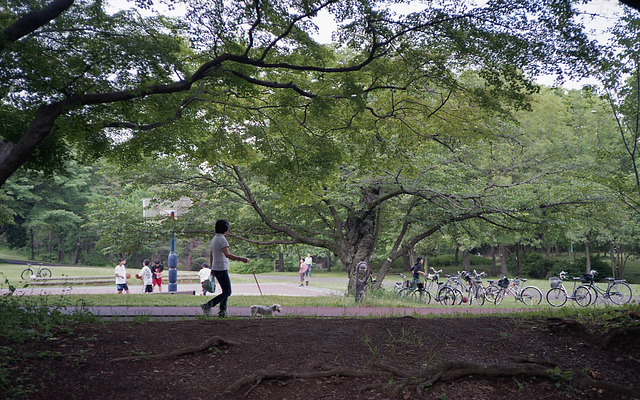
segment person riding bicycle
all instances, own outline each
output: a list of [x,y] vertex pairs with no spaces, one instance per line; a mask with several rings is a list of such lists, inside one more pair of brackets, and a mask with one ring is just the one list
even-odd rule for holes
[[416,264],[409,270],[413,272],[412,288],[416,288],[418,283],[420,280],[420,275],[421,273],[424,277],[426,275],[424,271],[422,271],[423,263],[424,263],[424,259],[422,256],[418,256],[416,260]]

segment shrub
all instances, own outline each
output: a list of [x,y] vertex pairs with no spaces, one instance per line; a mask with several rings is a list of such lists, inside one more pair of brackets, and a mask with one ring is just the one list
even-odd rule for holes
[[522,274],[530,278],[538,279],[542,279],[546,278],[553,267],[553,262],[545,259],[541,253],[535,252],[526,252],[523,257],[522,270]]
[[235,262],[230,264],[229,272],[236,274],[251,274],[252,272],[259,273],[264,273],[273,272],[274,268],[273,266],[273,262],[268,260],[262,259],[253,259],[248,263]]

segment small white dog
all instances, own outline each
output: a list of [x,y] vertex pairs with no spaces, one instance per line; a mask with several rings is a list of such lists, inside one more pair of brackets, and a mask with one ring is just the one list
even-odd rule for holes
[[251,318],[254,318],[258,313],[262,317],[266,315],[269,316],[275,316],[274,312],[281,312],[282,307],[278,304],[274,304],[271,306],[254,305],[250,307],[251,311]]

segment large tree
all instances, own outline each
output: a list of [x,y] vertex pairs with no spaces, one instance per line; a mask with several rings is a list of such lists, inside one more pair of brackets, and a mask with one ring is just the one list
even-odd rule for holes
[[[214,101],[221,105],[216,112],[225,112],[239,106],[249,97],[258,98],[265,93],[282,92],[281,102],[295,102],[308,109],[323,107],[323,102],[344,99],[355,102],[372,92],[407,87],[407,80],[378,82],[377,61],[388,57],[405,58],[412,66],[422,62],[421,72],[456,86],[455,74],[466,68],[476,68],[496,91],[484,97],[488,101],[499,94],[518,95],[529,88],[518,71],[534,74],[544,69],[555,70],[560,60],[571,63],[590,55],[592,49],[578,25],[572,24],[571,2],[522,1],[491,1],[476,7],[460,1],[437,1],[413,12],[394,14],[391,7],[403,9],[399,2],[332,0],[306,1],[256,1],[236,2],[193,0],[168,2],[185,7],[185,15],[180,21],[162,16],[142,17],[134,10],[108,15],[101,0],[1,0],[0,49],[0,120],[3,130],[0,136],[0,186],[22,165],[45,171],[62,166],[70,144],[74,143],[90,156],[101,155],[126,141],[130,157],[154,151],[169,151],[180,139],[180,119],[196,119],[203,115],[196,109],[204,102]],[[321,10],[329,13],[339,24],[335,47],[318,45],[309,35],[317,30],[313,20]],[[370,70],[369,78],[356,82],[348,80],[349,71]],[[332,54],[342,45],[351,51],[339,58]],[[314,74],[316,80],[297,80],[302,71]],[[138,1],[142,6],[154,8],[154,1]],[[414,48],[429,49],[415,58]]]

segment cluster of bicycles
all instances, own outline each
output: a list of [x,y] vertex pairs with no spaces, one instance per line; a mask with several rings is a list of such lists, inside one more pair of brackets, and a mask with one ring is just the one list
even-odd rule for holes
[[508,296],[513,296],[516,300],[528,305],[539,305],[542,299],[542,292],[534,286],[523,286],[527,279],[517,277],[511,280],[504,276],[497,280],[489,280],[485,287],[481,278],[487,273],[461,271],[454,275],[446,275],[446,281],[439,282],[439,276],[442,271],[431,268],[431,272],[426,276],[424,281],[415,282],[411,279],[407,279],[404,274],[397,274],[403,277],[403,282],[396,282],[394,289],[399,297],[412,298],[416,301],[428,304],[433,300],[443,305],[458,305],[464,303],[482,305],[487,301],[498,305]]
[[[458,305],[464,303],[482,305],[486,302],[498,305],[507,297],[511,296],[517,301],[529,306],[535,306],[541,304],[543,297],[542,291],[537,287],[530,285],[526,285],[527,279],[518,277],[510,279],[503,275],[497,280],[488,280],[486,287],[482,280],[485,273],[463,271],[453,275],[445,275],[446,279],[440,282],[441,270],[436,270],[431,266],[431,272],[425,276],[424,281],[415,281],[400,273],[403,282],[395,282],[394,291],[399,297],[412,299],[416,302],[429,304],[433,301],[445,305]],[[593,271],[582,276],[573,278],[573,288],[570,293],[564,286],[563,282],[566,278],[566,272],[562,271],[559,276],[550,279],[551,288],[546,294],[546,300],[551,306],[558,307],[562,306],[571,300],[584,307],[595,303],[600,299],[609,300],[616,305],[624,304],[630,301],[632,297],[631,287],[623,280],[608,278],[606,288],[598,286],[594,278],[598,271]]]
[[607,287],[603,288],[597,285],[594,279],[598,272],[594,270],[579,277],[573,277],[573,287],[571,292],[568,292],[563,283],[566,278],[566,271],[561,271],[558,277],[553,277],[549,280],[551,288],[548,292],[546,296],[547,301],[551,306],[558,307],[565,305],[570,299],[580,306],[585,307],[596,303],[599,298],[610,301],[615,304],[624,304],[630,301],[632,297],[632,291],[630,286],[623,280],[615,279],[610,277],[606,278],[607,282]]

